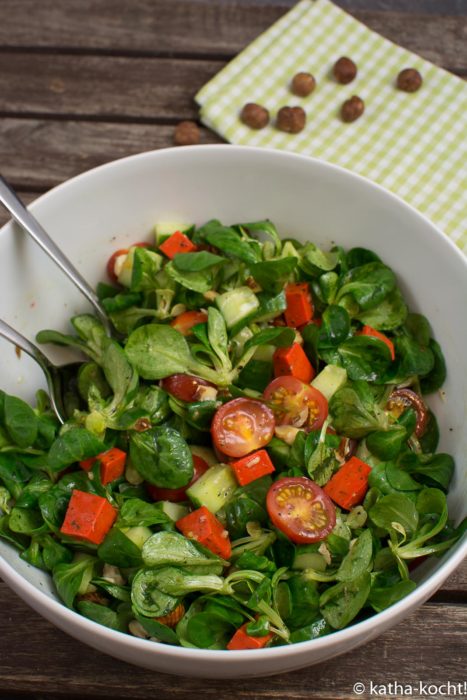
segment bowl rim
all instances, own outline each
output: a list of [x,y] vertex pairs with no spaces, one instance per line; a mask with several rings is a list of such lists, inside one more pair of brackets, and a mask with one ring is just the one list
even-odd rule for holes
[[[315,650],[324,650],[335,645],[347,643],[346,650],[356,645],[359,638],[363,643],[365,633],[374,635],[375,627],[383,627],[392,617],[400,619],[407,610],[414,610],[436,591],[467,555],[467,533],[443,556],[447,558],[429,578],[408,595],[388,608],[348,627],[318,638],[288,645],[254,650],[230,651],[181,647],[137,638],[128,633],[108,628],[81,615],[45,592],[40,590],[25,578],[10,564],[0,556],[0,575],[21,598],[51,621],[60,620],[59,627],[71,635],[80,638],[75,631],[79,628],[88,638],[95,637],[116,643],[121,649],[130,646],[135,652],[152,650],[154,654],[180,660],[221,660],[233,664],[251,659],[256,661],[276,659],[294,655],[294,651],[311,653]],[[339,173],[340,177],[355,179],[380,192],[398,207],[405,209],[418,218],[430,229],[434,237],[442,239],[459,261],[463,263],[467,273],[467,258],[456,244],[423,214],[395,194],[365,177],[339,166],[313,157],[275,149],[225,144],[208,144],[192,146],[177,147],[141,152],[105,163],[70,178],[38,197],[30,206],[32,211],[60,192],[73,187],[81,180],[124,167],[126,163],[147,160],[164,156],[182,158],[185,153],[208,152],[245,154],[275,161],[294,161],[312,164],[316,167]],[[1,228],[0,233],[13,224],[10,220]]]

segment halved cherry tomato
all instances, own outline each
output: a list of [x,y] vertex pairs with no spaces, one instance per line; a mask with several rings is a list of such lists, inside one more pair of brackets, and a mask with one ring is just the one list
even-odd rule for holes
[[230,457],[242,457],[268,444],[273,437],[275,423],[273,414],[270,408],[260,401],[244,398],[237,398],[226,403],[219,408],[214,416],[211,429],[212,438],[216,448]]
[[[115,264],[116,260],[119,256],[128,254],[129,248],[119,249],[112,254],[109,259],[107,263],[106,269],[108,277],[113,283],[118,284],[118,279],[115,273]],[[139,242],[131,245],[131,247],[149,247],[151,243],[143,242]]]
[[216,388],[214,384],[197,376],[185,374],[175,374],[161,380],[161,384],[162,388],[176,398],[183,401],[192,402],[199,398],[198,393],[200,387],[211,387]]
[[415,433],[416,437],[421,437],[424,433],[426,429],[428,420],[428,408],[420,396],[414,391],[408,388],[400,388],[393,391],[389,397],[386,407],[394,417],[398,418],[406,409],[411,408],[416,412],[416,422]]
[[187,501],[186,490],[208,470],[209,466],[206,461],[197,455],[193,455],[193,464],[194,472],[191,481],[184,487],[177,489],[170,489],[160,488],[151,484],[147,483],[146,487],[149,494],[154,501],[167,500],[173,502]]
[[280,530],[293,542],[300,544],[314,543],[323,540],[334,528],[336,521],[336,514],[335,507],[330,499],[318,485],[306,477],[286,477],[278,480],[269,489],[266,500],[266,505],[269,516],[274,526]]
[[206,313],[199,311],[186,311],[175,318],[170,324],[174,328],[179,331],[182,335],[186,336],[191,334],[193,326],[207,322],[208,317]]
[[267,386],[263,394],[266,402],[273,411],[277,425],[290,425],[308,430],[317,430],[322,426],[328,414],[328,402],[322,393],[313,387],[292,376],[283,376],[275,379]]

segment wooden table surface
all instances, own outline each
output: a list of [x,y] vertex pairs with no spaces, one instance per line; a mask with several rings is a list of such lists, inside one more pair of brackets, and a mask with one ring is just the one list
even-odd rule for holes
[[[198,118],[193,94],[237,53],[293,5],[289,0],[42,0],[0,0],[0,171],[29,201],[64,180],[100,164],[127,155],[172,145],[174,126],[181,120]],[[0,581],[0,697],[45,700],[64,698],[189,698],[203,696],[213,698],[357,698],[352,689],[356,682],[369,684],[429,682],[435,684],[465,681],[467,624],[467,565],[462,566],[432,599],[400,625],[361,649],[307,670],[264,679],[225,682],[193,680],[144,671],[105,656],[68,637],[29,609],[7,586]],[[461,76],[467,76],[467,0],[337,0],[339,4],[380,33]],[[203,128],[202,143],[220,142],[218,137]],[[1,211],[0,224],[7,219]]]

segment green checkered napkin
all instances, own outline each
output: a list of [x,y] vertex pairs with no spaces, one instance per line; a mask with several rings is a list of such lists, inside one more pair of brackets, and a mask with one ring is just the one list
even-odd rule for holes
[[[251,44],[200,90],[196,97],[203,122],[231,143],[289,150],[323,159],[368,177],[397,194],[422,212],[443,230],[467,253],[467,83],[372,31],[327,0],[301,0],[297,5]],[[306,128],[299,134],[286,134],[274,128],[274,118],[280,106],[302,105],[308,116]],[[239,121],[239,112],[247,101],[264,105],[272,115],[271,125],[260,131],[251,130]],[[358,65],[358,75],[352,83],[340,86],[331,78],[332,67],[337,58],[344,55],[351,57]],[[405,93],[395,88],[395,80],[400,69],[413,66],[423,75],[423,85],[417,93]],[[309,97],[299,98],[290,93],[290,79],[299,71],[308,71],[316,77],[317,87]],[[365,114],[354,123],[344,124],[338,116],[344,100],[356,93],[365,101]]]

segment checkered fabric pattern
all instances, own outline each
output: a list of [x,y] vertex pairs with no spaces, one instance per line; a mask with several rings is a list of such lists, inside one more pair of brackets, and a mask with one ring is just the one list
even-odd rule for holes
[[[196,97],[203,122],[231,143],[289,150],[323,159],[363,175],[396,193],[423,213],[448,234],[457,245],[467,253],[467,83],[375,33],[327,0],[303,0],[251,44],[200,90]],[[307,113],[307,125],[300,134],[287,134],[274,128],[274,116],[283,105],[301,105]],[[267,107],[272,117],[270,125],[257,132],[240,123],[239,114],[245,102],[255,102]],[[351,57],[359,67],[356,79],[347,85],[340,85],[332,77],[332,68],[337,58],[344,55]],[[419,91],[409,94],[395,88],[395,81],[400,69],[415,67],[423,76],[423,84]],[[290,92],[290,79],[299,71],[311,72],[318,82],[314,92],[306,98],[297,97]],[[339,116],[342,103],[356,93],[366,102],[363,117],[352,123],[343,123]]]

